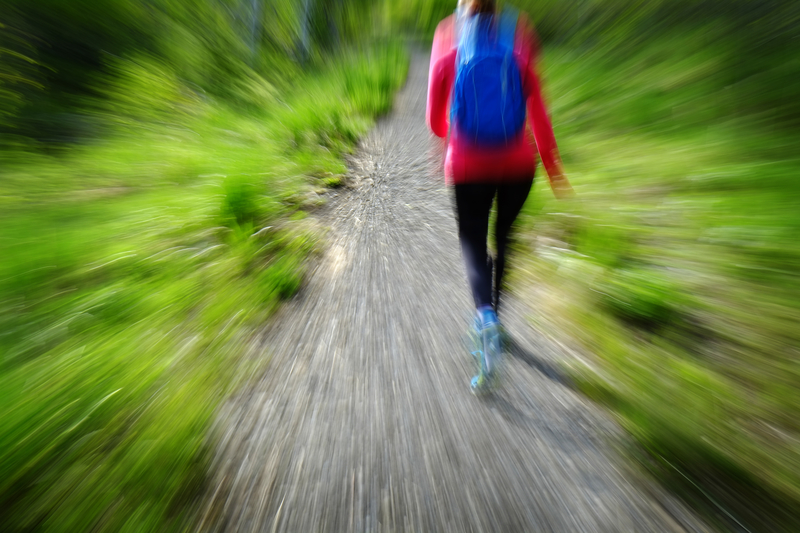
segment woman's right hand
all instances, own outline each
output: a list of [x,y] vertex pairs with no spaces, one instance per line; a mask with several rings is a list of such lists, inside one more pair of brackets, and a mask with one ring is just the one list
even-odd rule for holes
[[551,187],[556,198],[560,199],[572,198],[576,195],[574,191],[565,175],[562,175],[553,176],[550,180]]
[[565,173],[559,156],[555,153],[554,158],[554,172],[548,174],[550,184],[554,194],[557,199],[573,198],[576,195]]

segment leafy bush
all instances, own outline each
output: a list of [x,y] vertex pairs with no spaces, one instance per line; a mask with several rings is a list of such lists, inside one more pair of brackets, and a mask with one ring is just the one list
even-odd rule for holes
[[[402,57],[404,53],[399,43],[393,42],[389,46],[383,47],[375,54],[370,54],[351,64],[345,71],[345,88],[356,109],[361,113],[369,115],[379,115],[388,111],[391,105],[393,91],[406,76],[406,70],[395,66],[403,64]],[[383,66],[375,69],[375,65]]]
[[255,177],[244,175],[233,175],[225,178],[223,182],[223,188],[224,192],[222,209],[223,217],[231,219],[240,225],[248,223],[252,226],[253,222],[259,218],[259,195],[258,184]]
[[623,269],[613,271],[598,287],[603,303],[611,313],[622,319],[631,321],[641,326],[650,327],[673,324],[680,313],[682,305],[686,298],[680,290],[664,276],[653,269]]

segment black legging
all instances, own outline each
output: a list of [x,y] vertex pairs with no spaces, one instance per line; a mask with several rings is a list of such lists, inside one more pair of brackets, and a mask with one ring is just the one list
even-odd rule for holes
[[[459,237],[470,286],[472,290],[476,308],[492,304],[498,310],[505,262],[505,255],[509,232],[523,205],[526,200],[532,185],[533,179],[506,184],[463,184],[455,185],[455,208],[459,231]],[[497,255],[493,262],[487,251],[488,222],[494,197],[497,196],[497,216],[495,232]],[[494,270],[494,286],[492,280],[492,270]]]

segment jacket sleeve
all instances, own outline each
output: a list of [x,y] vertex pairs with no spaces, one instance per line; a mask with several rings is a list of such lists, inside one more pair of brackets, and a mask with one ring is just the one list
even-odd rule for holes
[[455,60],[455,51],[452,45],[452,35],[453,17],[448,17],[439,24],[434,36],[429,73],[426,116],[428,125],[435,135],[446,138],[448,131],[448,120],[447,115],[449,99],[453,81]]
[[527,79],[530,89],[527,105],[530,126],[543,164],[551,181],[564,175],[551,122],[542,97],[540,83],[538,77],[533,69],[529,68]]
[[516,47],[520,56],[520,63],[526,66],[524,73],[524,89],[527,99],[528,120],[541,158],[551,184],[555,191],[557,187],[562,189],[570,187],[565,177],[552,126],[542,95],[540,81],[537,73],[538,43],[535,33],[524,17],[520,16],[517,36]]

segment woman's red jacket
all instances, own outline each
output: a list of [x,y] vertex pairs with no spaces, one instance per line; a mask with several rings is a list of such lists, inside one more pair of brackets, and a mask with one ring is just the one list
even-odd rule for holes
[[[516,140],[501,148],[478,148],[459,139],[457,135],[450,136],[445,159],[445,176],[448,183],[454,184],[484,182],[505,182],[532,178],[537,164],[537,147],[549,176],[561,175],[560,162],[551,123],[542,99],[539,80],[535,70],[537,47],[536,37],[524,17],[520,16],[516,32],[514,53],[522,76],[523,91],[527,100],[527,117],[533,139],[526,129]],[[426,118],[429,126],[435,135],[444,138],[449,134],[448,110],[455,77],[456,51],[453,35],[455,16],[451,16],[440,22],[435,33],[430,64]]]

